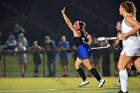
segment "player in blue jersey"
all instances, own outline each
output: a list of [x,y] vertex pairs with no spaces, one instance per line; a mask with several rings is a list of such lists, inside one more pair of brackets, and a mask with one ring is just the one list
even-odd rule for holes
[[63,16],[63,17],[66,23],[73,33],[74,37],[73,38],[77,48],[78,56],[75,63],[75,67],[77,70],[77,71],[80,75],[83,81],[82,82],[79,86],[81,87],[86,85],[89,84],[89,81],[87,80],[84,72],[80,65],[83,64],[91,73],[99,82],[99,83],[98,87],[102,87],[105,82],[105,81],[103,78],[102,80],[98,72],[93,67],[91,64],[90,59],[91,55],[90,51],[90,47],[89,47],[92,41],[92,39],[91,35],[88,34],[85,30],[85,26],[86,26],[85,22],[80,21],[76,21],[73,26],[72,24],[68,18],[65,13],[65,8],[61,11]]

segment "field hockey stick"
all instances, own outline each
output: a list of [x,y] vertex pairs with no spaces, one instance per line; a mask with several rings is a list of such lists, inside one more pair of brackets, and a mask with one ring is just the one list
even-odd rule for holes
[[110,40],[116,40],[118,38],[116,37],[100,37],[96,39],[99,41]]
[[96,50],[101,49],[105,49],[110,47],[110,44],[106,45],[108,46],[98,47],[93,47],[89,49],[91,50]]
[[[93,47],[89,49],[91,50],[96,50],[101,49],[105,49],[110,47],[110,44],[106,45],[108,46],[98,47]],[[71,53],[72,52],[76,52],[77,50],[78,49],[74,49],[70,50],[67,50],[67,52]]]

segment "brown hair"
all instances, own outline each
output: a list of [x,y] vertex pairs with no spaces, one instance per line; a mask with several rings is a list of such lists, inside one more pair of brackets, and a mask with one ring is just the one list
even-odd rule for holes
[[86,25],[86,23],[82,21],[79,21],[80,29],[81,30],[83,30]]
[[121,3],[122,7],[124,7],[126,11],[126,12],[131,13],[135,18],[136,16],[136,8],[134,4],[135,3],[133,3],[129,1],[125,1]]

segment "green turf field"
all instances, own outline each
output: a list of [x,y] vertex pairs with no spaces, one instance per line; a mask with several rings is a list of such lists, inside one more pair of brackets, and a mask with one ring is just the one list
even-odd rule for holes
[[[5,62],[6,67],[5,68],[6,72],[6,76],[9,77],[13,77],[18,76],[19,78],[20,74],[19,65],[17,61],[17,57],[16,56],[6,55]],[[27,76],[33,76],[34,66],[32,58],[32,55],[30,54],[28,54],[27,59],[27,70],[26,72]],[[40,75],[38,76],[43,76],[43,72],[44,70],[46,76],[48,73],[47,65],[46,62],[47,58],[46,55],[44,55],[45,59],[44,61],[43,59],[43,55],[40,57],[42,58],[42,62],[39,68],[40,73],[39,73]],[[72,56],[72,53],[71,55],[69,65],[69,75],[71,76],[75,76],[77,73],[74,67],[74,60]],[[63,75],[63,71],[61,66],[60,64],[60,60],[58,55],[57,54],[56,63],[56,76],[60,76]],[[110,62],[111,60],[110,64],[110,68],[111,72],[112,75],[116,73],[115,70],[115,66],[113,60],[113,56],[111,53]],[[1,62],[0,63],[0,76],[3,76],[4,71],[3,68],[4,70],[4,65],[3,61]],[[101,67],[100,69],[100,74],[102,74],[102,69]],[[102,58],[100,61],[100,68],[101,66],[101,65],[102,61],[101,63]],[[87,74],[90,73],[86,70],[85,70]],[[45,66],[45,69],[42,68]]]
[[[112,82],[116,82],[118,78],[113,78],[114,77],[110,78],[105,78],[106,82],[103,88],[97,88],[98,84],[98,82],[94,79],[96,78],[89,78],[90,84],[84,87],[78,87],[78,86],[81,81],[81,79],[79,78],[0,78],[0,93],[118,93],[116,92],[120,89],[112,84],[114,83]],[[129,93],[140,93],[140,78],[138,77],[129,78]]]

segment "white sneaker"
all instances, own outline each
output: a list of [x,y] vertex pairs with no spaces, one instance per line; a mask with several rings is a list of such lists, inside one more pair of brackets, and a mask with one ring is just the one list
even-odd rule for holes
[[100,88],[104,85],[105,81],[104,79],[101,79],[98,86]]
[[82,81],[82,83],[78,86],[80,87],[84,86],[90,83],[88,82],[90,81],[84,80],[86,81]]
[[113,84],[118,87],[121,87],[121,85],[119,81],[115,83],[113,83]]

